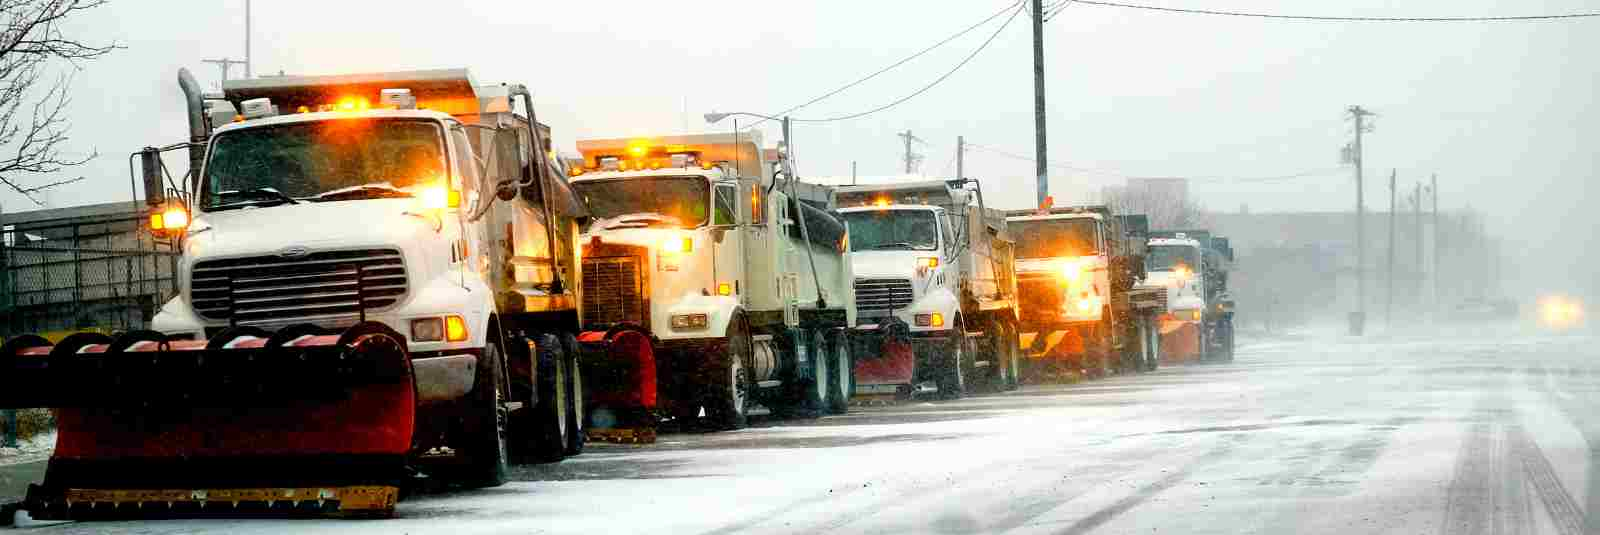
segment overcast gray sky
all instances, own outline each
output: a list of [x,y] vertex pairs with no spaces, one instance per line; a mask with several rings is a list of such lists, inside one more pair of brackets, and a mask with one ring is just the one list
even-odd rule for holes
[[[1214,177],[1193,183],[1193,194],[1215,211],[1347,210],[1353,204],[1353,179],[1338,163],[1339,149],[1351,136],[1343,110],[1354,103],[1379,113],[1367,152],[1369,207],[1387,207],[1383,186],[1392,167],[1406,184],[1439,172],[1444,207],[1488,207],[1501,234],[1572,237],[1583,244],[1593,237],[1597,219],[1585,206],[1600,160],[1593,141],[1600,138],[1600,74],[1593,51],[1600,50],[1600,21],[1412,24],[1299,22],[1158,13],[1079,4],[1045,24],[1050,145],[1056,199],[1077,200],[1128,175]],[[707,130],[699,115],[710,110],[775,113],[885,66],[1003,8],[1009,0],[755,2],[741,1],[635,2],[328,2],[264,0],[255,3],[255,71],[305,75],[468,66],[480,83],[524,82],[536,91],[542,119],[556,128],[558,146],[571,151],[574,139]],[[128,47],[78,72],[72,109],[74,148],[103,154],[81,170],[90,178],[47,195],[56,206],[128,199],[126,155],[140,146],[180,141],[186,131],[174,72],[185,65],[213,85],[218,71],[200,59],[243,55],[243,0],[163,2],[122,0],[73,21],[72,32],[87,39],[113,39]],[[983,146],[1031,157],[1033,140],[1030,31],[1025,14],[951,79],[901,106],[856,120],[796,127],[796,150],[802,175],[845,175],[855,160],[862,174],[898,173],[902,146],[896,132],[909,129],[923,139],[924,173],[949,175],[956,135]],[[1595,10],[1583,0],[1438,0],[1392,1],[1138,0],[1155,5],[1326,15],[1405,16],[1517,15]],[[909,93],[947,71],[996,28],[1002,19],[866,84],[794,113],[799,118],[836,116],[873,108]],[[968,174],[984,179],[997,205],[1020,208],[1033,204],[1032,163],[977,150],[968,153]],[[1236,182],[1215,179],[1279,176],[1320,172],[1294,181]],[[4,194],[4,206],[18,211],[27,201]],[[1538,249],[1585,249],[1540,241]]]

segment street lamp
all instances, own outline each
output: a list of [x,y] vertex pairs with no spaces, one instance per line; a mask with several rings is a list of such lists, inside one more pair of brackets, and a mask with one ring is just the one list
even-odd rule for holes
[[730,116],[748,116],[761,118],[765,120],[782,121],[782,119],[775,117],[754,113],[746,112],[728,112],[724,113],[714,112],[703,114],[705,121],[709,124],[714,124]]

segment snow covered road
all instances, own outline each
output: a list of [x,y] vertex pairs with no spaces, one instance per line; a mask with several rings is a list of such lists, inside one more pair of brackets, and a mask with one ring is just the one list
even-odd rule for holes
[[1362,341],[1331,336],[1259,341],[1243,346],[1233,364],[1179,367],[1069,386],[1045,386],[957,401],[857,409],[850,415],[810,421],[761,423],[741,432],[665,436],[653,446],[592,445],[586,454],[556,465],[517,467],[514,482],[501,488],[416,495],[401,504],[398,519],[377,521],[177,521],[68,524],[34,528],[40,533],[491,533],[1151,533],[1586,533],[1585,512],[1600,506],[1600,469],[1593,463],[1600,440],[1600,360],[1591,337],[1482,334]]

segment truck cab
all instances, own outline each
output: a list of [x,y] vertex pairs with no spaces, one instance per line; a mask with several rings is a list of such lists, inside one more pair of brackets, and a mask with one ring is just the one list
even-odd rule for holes
[[[686,426],[732,429],[745,426],[747,410],[757,403],[780,415],[808,416],[845,412],[851,387],[850,355],[845,337],[855,315],[843,224],[826,210],[799,200],[797,180],[776,171],[757,135],[743,133],[580,140],[577,145],[584,158],[570,182],[591,213],[579,239],[584,274],[583,339],[609,371],[596,399],[619,425],[612,428],[628,441],[639,432],[651,434],[661,416]],[[651,353],[638,359],[608,356],[618,346],[650,346]]]
[[[477,86],[466,69],[389,73],[229,80],[220,96],[205,98],[191,92],[192,175],[161,218],[151,218],[152,229],[182,244],[177,272],[181,292],[153,317],[153,328],[171,338],[212,339],[222,333],[322,335],[376,322],[403,338],[415,375],[419,412],[415,445],[480,484],[497,485],[505,480],[507,459],[517,456],[551,461],[582,450],[581,403],[571,394],[578,367],[569,342],[576,330],[577,267],[573,253],[576,207],[559,163],[539,156],[549,128],[530,118],[532,99],[521,86]],[[520,439],[509,441],[495,426],[509,426]],[[526,111],[513,112],[519,94]],[[161,190],[147,179],[147,195]]]
[[1054,214],[1012,216],[1008,221],[1015,233],[1030,238],[1019,242],[1016,255],[1020,291],[1023,298],[1023,322],[1031,324],[1081,324],[1098,322],[1109,313],[1110,293],[1108,228],[1103,214],[1086,212]]
[[1163,286],[1167,289],[1168,315],[1177,321],[1199,321],[1201,313],[1205,307],[1205,287],[1203,263],[1203,251],[1198,240],[1185,237],[1157,238],[1149,240],[1146,257],[1147,284]]
[[957,268],[952,267],[954,240],[944,208],[928,205],[886,203],[880,206],[852,207],[840,209],[849,226],[851,259],[854,264],[858,321],[880,324],[893,319],[905,325],[914,336],[937,335],[941,338],[948,338],[959,312]]
[[[983,385],[1002,389],[1016,386],[1016,331],[1017,307],[1012,238],[1002,212],[985,208],[981,189],[967,189],[976,179],[840,186],[835,195],[848,226],[851,261],[854,265],[857,321],[865,332],[863,352],[877,353],[856,371],[867,393],[896,394],[934,390],[942,397],[958,397]],[[909,342],[911,363],[893,364],[905,358],[896,344]]]

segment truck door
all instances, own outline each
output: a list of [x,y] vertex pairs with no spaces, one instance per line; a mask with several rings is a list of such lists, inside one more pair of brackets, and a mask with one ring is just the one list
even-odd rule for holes
[[713,243],[713,280],[710,287],[720,295],[739,295],[742,302],[744,290],[741,280],[745,267],[744,235],[739,229],[740,218],[738,186],[736,180],[714,183],[712,202],[712,215],[711,236]]

